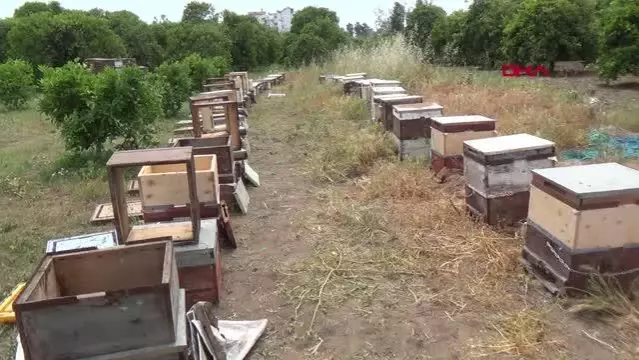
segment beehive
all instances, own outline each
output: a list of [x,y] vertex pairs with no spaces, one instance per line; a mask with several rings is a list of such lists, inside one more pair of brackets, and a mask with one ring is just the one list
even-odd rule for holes
[[423,102],[423,97],[416,95],[402,95],[404,96],[388,97],[389,98],[380,97],[378,101],[381,111],[381,117],[383,128],[387,131],[393,131],[393,106],[403,104],[419,104]]
[[454,168],[463,169],[463,141],[492,137],[496,136],[497,132],[495,131],[496,121],[493,119],[478,115],[469,115],[467,116],[452,116],[432,117],[430,122],[431,138],[431,166],[434,171],[437,172],[444,168]]
[[397,147],[400,161],[407,157],[428,157],[430,150],[430,126],[425,126],[430,123],[430,118],[434,116],[442,116],[443,107],[435,103],[416,103],[412,104],[401,104],[393,106],[393,125],[392,130]]
[[511,225],[525,219],[527,215],[530,185],[532,178],[531,170],[554,167],[555,146],[553,142],[526,134],[512,135],[465,141],[463,147],[464,176],[466,183],[466,201],[468,209],[492,225]]
[[523,254],[525,263],[542,282],[553,292],[564,292],[567,286],[582,289],[587,287],[588,274],[593,270],[616,277],[625,287],[637,276],[637,272],[623,273],[639,266],[639,171],[614,163],[598,164],[533,170],[525,248]]
[[98,250],[46,256],[14,305],[21,340],[26,360],[81,359],[135,349],[171,344],[176,340],[175,327],[178,321],[179,281],[171,242],[155,242],[141,245],[130,245]]
[[[397,98],[401,98],[406,96],[405,92],[397,90],[403,88],[392,88],[388,87],[389,93],[385,93],[381,94],[374,93],[371,103],[371,107],[372,121],[374,123],[381,121],[383,113],[383,108],[380,101],[390,99]],[[396,93],[392,91],[397,91]]]

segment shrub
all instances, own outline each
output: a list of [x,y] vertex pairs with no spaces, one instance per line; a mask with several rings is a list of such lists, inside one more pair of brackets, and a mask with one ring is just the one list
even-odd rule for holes
[[162,96],[162,107],[165,115],[171,117],[176,116],[179,112],[184,101],[186,101],[190,94],[192,83],[191,85],[190,71],[189,66],[183,62],[166,62],[159,66],[156,72],[156,78],[158,86]]
[[0,102],[10,109],[20,109],[30,99],[33,94],[34,86],[34,76],[32,66],[23,60],[12,60],[0,65]]
[[77,152],[83,150],[93,150],[100,152],[111,142],[120,140],[118,147],[128,149],[151,143],[154,122],[161,113],[161,95],[153,85],[148,75],[138,68],[108,69],[98,74],[91,73],[85,66],[75,63],[69,63],[59,68],[40,67],[44,77],[41,81],[43,94],[40,104],[40,109],[60,130],[67,149]]
[[204,81],[211,77],[221,77],[230,70],[230,66],[229,62],[225,57],[218,56],[211,58],[203,58],[197,54],[191,54],[183,59],[183,61],[189,68],[189,73],[191,80],[191,88],[194,90],[200,90]]

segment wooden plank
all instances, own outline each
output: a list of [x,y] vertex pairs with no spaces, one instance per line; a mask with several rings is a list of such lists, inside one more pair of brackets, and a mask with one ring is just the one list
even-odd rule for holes
[[129,235],[131,227],[129,221],[128,212],[124,189],[124,169],[119,167],[111,166],[112,167],[107,167],[108,179],[110,191],[111,202],[113,210],[113,216],[118,240],[122,243]]
[[188,243],[194,241],[192,222],[175,222],[173,223],[168,223],[144,225],[139,225],[132,228],[128,237],[126,240],[126,244],[131,244],[142,243],[150,241],[165,240],[170,240],[175,243]]
[[128,194],[132,196],[136,196],[139,195],[139,183],[137,179],[133,180],[130,180],[127,184],[127,190]]
[[157,165],[164,164],[186,163],[186,162],[190,161],[192,154],[192,147],[179,147],[177,148],[160,148],[136,150],[124,151],[115,152],[111,157],[107,163],[107,167],[132,167],[153,164]]
[[[101,225],[115,220],[112,203],[104,203],[96,206],[96,208],[91,218],[90,222],[95,225]],[[142,206],[141,201],[132,201],[127,203],[127,212],[129,218],[138,219],[142,219]]]
[[250,201],[250,197],[243,183],[242,179],[239,179],[235,188],[234,197],[242,213],[246,214],[248,212],[248,208]]
[[259,174],[245,161],[244,164],[244,174],[243,178],[247,180],[253,185],[259,188],[260,184]]
[[237,248],[237,245],[233,231],[231,221],[231,217],[230,212],[226,203],[222,201],[221,208],[221,215],[218,221],[218,227],[219,233],[223,236],[225,244],[229,245],[233,249]]

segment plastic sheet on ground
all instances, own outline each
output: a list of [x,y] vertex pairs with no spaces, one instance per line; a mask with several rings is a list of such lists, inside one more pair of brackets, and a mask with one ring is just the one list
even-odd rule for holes
[[609,135],[600,130],[594,130],[589,135],[589,145],[583,148],[566,150],[562,154],[562,158],[566,160],[593,160],[603,155],[614,156],[619,156],[623,158],[639,158],[639,135]]

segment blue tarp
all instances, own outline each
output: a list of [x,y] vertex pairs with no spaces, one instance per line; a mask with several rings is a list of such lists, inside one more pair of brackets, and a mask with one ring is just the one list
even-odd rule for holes
[[609,135],[599,130],[595,130],[590,133],[589,138],[589,146],[583,148],[566,150],[562,154],[562,159],[583,160],[592,160],[604,154],[612,155],[613,154],[618,155],[624,158],[639,158],[639,135],[629,135],[615,136]]

